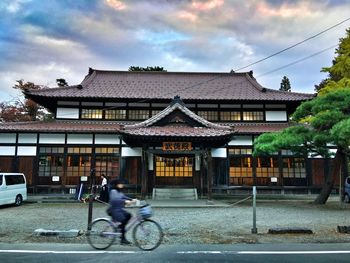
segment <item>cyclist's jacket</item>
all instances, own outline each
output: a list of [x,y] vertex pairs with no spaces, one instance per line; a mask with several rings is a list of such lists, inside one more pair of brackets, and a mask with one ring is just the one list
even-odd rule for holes
[[127,200],[131,200],[133,199],[127,196],[123,193],[114,189],[112,189],[109,194],[110,212],[111,212],[113,221],[123,222],[125,219],[127,214],[130,214],[122,208],[126,207],[125,206],[125,201]]

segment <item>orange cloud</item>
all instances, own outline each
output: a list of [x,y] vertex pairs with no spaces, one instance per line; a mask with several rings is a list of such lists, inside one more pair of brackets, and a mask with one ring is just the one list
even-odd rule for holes
[[184,20],[190,21],[191,22],[195,22],[197,20],[198,16],[188,11],[182,11],[178,12],[178,17]]
[[195,1],[192,3],[192,7],[196,10],[201,11],[206,11],[222,6],[224,4],[224,0],[210,0],[205,2],[201,1]]
[[107,4],[109,6],[116,10],[122,10],[126,8],[126,6],[122,1],[116,0],[105,0],[105,1]]
[[260,15],[270,17],[282,17],[284,18],[298,16],[298,17],[303,16],[310,16],[313,14],[312,9],[307,2],[301,2],[297,5],[289,5],[288,3],[284,3],[280,6],[276,8],[273,7],[264,2],[260,2],[257,6],[257,10]]

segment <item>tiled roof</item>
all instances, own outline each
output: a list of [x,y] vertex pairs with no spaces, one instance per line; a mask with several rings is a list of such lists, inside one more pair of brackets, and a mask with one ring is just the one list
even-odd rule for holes
[[142,122],[135,124],[129,125],[125,125],[124,128],[127,129],[132,129],[137,128],[148,127],[156,125],[159,121],[177,110],[181,111],[183,113],[193,120],[194,120],[201,126],[203,126],[209,128],[220,129],[225,130],[229,130],[232,128],[218,124],[217,124],[210,122],[199,116],[187,108],[184,104],[180,98],[180,97],[176,96],[171,104],[166,108],[150,118]]
[[116,71],[90,70],[89,75],[87,75],[80,85],[65,87],[26,91],[26,95],[35,100],[35,98],[68,99],[130,99],[171,99],[178,94],[184,100],[223,100],[246,101],[300,101],[312,98],[313,94],[308,94],[280,91],[264,88],[248,73],[192,73],[170,72],[138,72]]
[[[177,125],[162,127],[141,127],[133,129],[122,130],[121,125],[116,122],[86,121],[73,120],[71,121],[61,121],[39,122],[12,122],[0,123],[0,132],[49,132],[53,133],[58,132],[71,132],[82,133],[87,132],[120,133],[138,134],[161,135],[168,135],[173,134],[173,136],[188,136],[192,133],[192,136],[203,136],[203,137],[212,135],[217,136],[228,134],[233,131],[230,129],[215,129],[203,127],[196,127],[198,128]],[[234,134],[259,134],[267,132],[275,132],[291,126],[291,124],[283,122],[284,123],[222,123],[219,125],[224,126],[233,127]]]
[[66,121],[54,120],[56,121],[51,121],[21,122],[12,122],[0,123],[0,131],[11,132],[47,132],[70,132],[74,133],[77,132],[82,133],[89,132],[116,133],[120,130],[120,125],[116,123],[112,122],[94,121],[82,121],[78,120]]
[[[214,137],[233,134],[233,128],[228,126],[219,125],[208,121],[197,115],[186,107],[180,97],[176,96],[167,108],[163,110],[149,119],[139,123],[131,125],[125,125],[121,133],[124,134],[136,136],[161,136],[184,137]],[[168,116],[174,117],[176,121],[173,123],[168,123],[165,125],[159,125],[161,120]],[[179,115],[175,112],[179,111],[190,119],[192,124],[186,123],[190,120],[182,120],[178,122]]]
[[228,129],[224,130],[210,128],[202,127],[194,127],[174,125],[175,126],[169,126],[161,127],[157,126],[155,127],[149,127],[130,129],[124,130],[120,133],[125,134],[139,136],[151,136],[184,137],[211,137],[224,136],[228,135],[233,134],[233,130]]
[[238,123],[230,124],[230,125],[234,126],[235,134],[260,134],[270,132],[276,132],[291,126],[294,124],[283,122],[281,123]]

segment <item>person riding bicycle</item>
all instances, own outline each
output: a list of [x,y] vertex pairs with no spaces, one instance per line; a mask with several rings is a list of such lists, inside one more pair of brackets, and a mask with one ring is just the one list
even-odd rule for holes
[[114,222],[120,222],[119,227],[121,231],[121,244],[131,244],[125,237],[125,227],[130,219],[132,215],[124,209],[125,205],[133,204],[137,202],[137,199],[133,199],[125,195],[122,191],[124,187],[124,182],[120,179],[116,179],[111,181],[110,185],[111,189],[109,193],[109,205],[110,203],[109,211]]

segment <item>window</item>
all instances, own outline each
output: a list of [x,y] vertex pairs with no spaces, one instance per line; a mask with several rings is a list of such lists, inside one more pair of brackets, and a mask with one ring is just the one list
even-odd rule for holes
[[192,177],[193,173],[193,158],[188,157],[168,158],[157,156],[156,157],[156,176],[169,177],[173,176],[178,177]]
[[241,119],[241,113],[238,111],[234,111],[230,112],[220,112],[220,120],[223,121],[240,121]]
[[230,148],[229,150],[229,154],[240,155],[251,155],[252,153],[252,149],[250,148]]
[[257,159],[257,163],[256,174],[257,177],[278,177],[279,175],[278,161],[278,157],[276,156],[272,156],[274,157],[261,157]]
[[96,176],[98,176],[104,174],[109,178],[114,177],[118,177],[120,173],[120,148],[116,147],[97,147],[99,148],[95,148],[96,158],[95,156],[96,164]]
[[264,120],[264,113],[261,111],[244,111],[243,114],[243,120],[246,121],[260,121]]
[[230,177],[252,177],[252,157],[230,156],[230,168],[229,173]]
[[207,120],[212,121],[217,121],[218,119],[218,112],[216,111],[198,111],[197,115]]
[[92,148],[88,147],[68,147],[67,150],[67,176],[88,176],[90,175],[91,165],[91,158]]
[[149,118],[149,111],[147,110],[129,110],[129,119],[132,120],[144,120]]
[[252,153],[252,148],[230,148],[229,151],[229,166],[230,164],[229,171],[230,183],[233,184],[237,185],[246,184],[252,184],[253,172],[253,167],[252,169],[253,164],[253,160],[251,155]]
[[39,176],[62,176],[63,174],[63,170],[64,156],[63,158],[64,148],[62,147],[40,147],[39,150]]
[[126,110],[105,110],[105,119],[118,119],[116,120],[122,119],[126,119]]
[[153,116],[159,113],[160,112],[162,111],[160,110],[152,110],[152,113],[151,111],[152,116]]
[[23,184],[25,183],[23,175],[17,174],[15,175],[5,175],[5,177],[6,185],[10,185]]
[[99,147],[95,149],[95,153],[98,154],[107,154],[105,153],[114,154],[119,154],[120,150],[119,148],[115,147]]
[[82,109],[81,118],[86,119],[102,119],[102,109]]
[[306,175],[305,162],[304,158],[298,158],[288,157],[284,157],[283,160],[283,177],[286,178],[306,178]]

